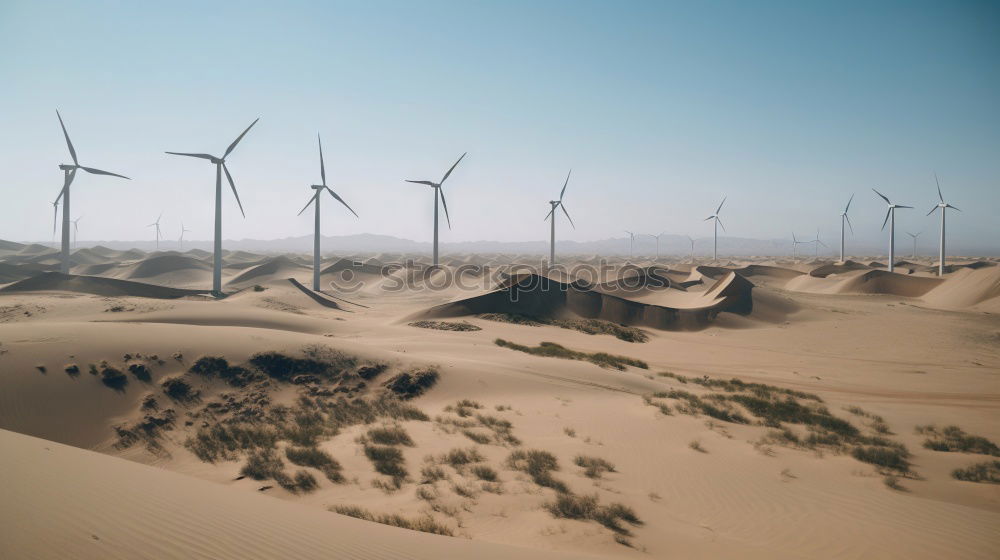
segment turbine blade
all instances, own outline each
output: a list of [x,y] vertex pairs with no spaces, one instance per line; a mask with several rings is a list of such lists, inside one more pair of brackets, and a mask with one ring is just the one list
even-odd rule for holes
[[113,176],[130,180],[130,178],[123,175],[105,171],[99,169],[80,166],[79,168],[89,173],[93,174]]
[[64,185],[59,194],[53,204],[58,204],[62,197],[65,192],[75,176],[76,169],[74,168],[65,176],[64,181]]
[[822,241],[818,240],[817,239],[817,243],[822,246],[826,248],[828,247]]
[[711,220],[716,217],[713,215],[714,216],[710,216],[704,219],[703,221],[707,221]]
[[309,201],[307,203],[297,215],[297,216],[300,215],[315,201],[319,191],[317,191],[314,195],[310,197]]
[[337,194],[328,187],[324,187],[330,194],[333,197],[342,204],[353,214],[357,217],[359,217],[355,211]]
[[421,184],[429,186],[435,186],[435,183],[428,181],[404,180],[407,182],[418,184]]
[[563,211],[569,221],[574,229],[575,229],[575,225],[573,221],[565,207],[561,202],[559,206]]
[[961,210],[954,206],[950,204],[946,204],[947,209],[948,208],[951,208],[957,210],[961,212]]
[[[438,189],[440,192],[441,200],[444,210],[446,216],[446,220],[448,224],[449,230],[451,229],[450,219],[443,189],[439,185]],[[463,156],[464,158],[464,153]]]
[[445,181],[450,175],[455,168],[459,163],[465,156],[468,153],[466,152],[458,159],[443,177],[440,182],[442,185]]
[[224,163],[222,166],[233,193],[237,201],[242,214],[245,219],[245,214],[243,210],[241,202],[232,177],[226,165]]
[[324,186],[326,185],[325,166],[320,135],[318,132],[317,136],[319,148],[319,152],[321,165],[321,175],[322,183]]
[[76,152],[72,143],[68,135],[67,131],[60,114],[57,109],[57,116],[60,122],[61,127],[64,134],[65,139],[74,164],[78,165],[78,161]]
[[724,225],[720,219],[716,215],[716,220],[725,232],[726,230],[725,226]]
[[259,117],[252,123],[247,127],[227,149],[224,154],[223,158],[227,157],[234,149],[243,138],[255,124],[259,121]]
[[546,214],[545,218],[543,218],[543,222],[544,221],[548,219],[553,216],[555,210],[555,206],[552,206],[552,207],[549,213]]
[[875,189],[873,188],[872,190],[888,204],[892,204],[891,203],[887,197]]
[[938,195],[939,193],[939,198],[940,202],[944,202],[942,193],[941,192],[939,181],[935,171],[934,175],[937,187]]
[[53,234],[55,234],[57,230],[58,212],[58,203],[56,202],[57,203],[53,203],[54,209],[53,230]]
[[851,198],[850,196],[849,201],[846,206],[844,211],[845,215],[848,211],[850,206],[853,199],[854,193],[852,193]]
[[192,157],[209,160],[215,159],[214,157],[208,154],[200,153],[183,153],[166,151],[167,154],[183,156]]
[[718,207],[715,214],[718,215],[725,202],[727,197],[724,197],[724,198]]
[[566,189],[568,185],[568,181],[569,181],[572,170],[570,170],[568,174],[563,187],[560,193],[559,200],[561,202],[563,198]]
[[890,215],[892,211],[892,208],[888,208],[883,224],[881,229],[884,230],[887,223]]
[[936,205],[926,214],[926,216],[930,216],[933,212],[939,208],[939,207],[940,206]]
[[896,205],[896,208],[905,208],[910,209],[914,208],[912,206],[900,205]]
[[844,216],[847,223],[852,234],[854,233],[853,231],[853,227],[849,218],[850,217],[845,214],[845,216]]

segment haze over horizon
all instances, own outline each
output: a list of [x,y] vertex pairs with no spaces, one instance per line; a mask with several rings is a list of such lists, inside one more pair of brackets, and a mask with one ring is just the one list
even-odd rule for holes
[[915,209],[897,213],[897,253],[909,255],[909,232],[922,231],[921,246],[936,246],[938,216],[924,216],[937,200],[933,172],[939,173],[946,199],[963,210],[949,215],[949,252],[989,251],[1000,237],[1000,160],[1000,64],[1000,6],[987,2],[802,5],[798,3],[634,4],[627,13],[596,2],[475,4],[382,2],[366,4],[210,5],[180,2],[165,6],[13,1],[0,5],[0,49],[29,55],[1,59],[0,163],[6,171],[0,191],[0,240],[51,240],[52,203],[63,181],[57,165],[69,160],[54,109],[61,111],[82,163],[134,177],[132,181],[80,174],[73,186],[73,217],[81,216],[80,239],[153,239],[150,223],[163,210],[164,235],[176,240],[183,219],[192,242],[211,237],[213,176],[209,166],[163,154],[164,150],[220,152],[253,118],[262,117],[229,162],[248,216],[244,221],[230,195],[224,195],[224,239],[279,239],[312,234],[311,215],[296,216],[320,176],[314,135],[323,133],[329,183],[362,215],[359,220],[332,204],[324,205],[323,235],[379,234],[425,242],[431,238],[432,193],[403,179],[437,179],[462,152],[470,152],[445,187],[454,229],[442,228],[442,245],[475,241],[540,242],[549,234],[543,219],[569,168],[574,169],[565,200],[578,229],[561,220],[556,227],[559,241],[593,242],[621,236],[624,229],[708,238],[712,230],[707,217],[726,195],[721,236],[766,240],[813,236],[817,228],[832,251],[839,232],[839,214],[851,193],[856,247],[885,247],[884,205],[871,188]]

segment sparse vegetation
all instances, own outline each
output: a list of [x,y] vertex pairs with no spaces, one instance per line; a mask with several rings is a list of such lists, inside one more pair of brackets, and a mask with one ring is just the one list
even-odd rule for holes
[[551,472],[559,470],[558,462],[555,456],[546,451],[538,450],[523,450],[519,449],[514,451],[508,456],[506,463],[508,467],[528,474],[536,484],[553,489],[561,493],[568,492],[568,487],[561,481],[552,477]]
[[338,505],[331,508],[334,512],[356,518],[406,529],[448,536],[454,536],[453,530],[449,527],[438,522],[430,515],[412,518],[407,518],[397,514],[374,514],[368,510],[357,506]]
[[590,478],[601,478],[604,473],[609,472],[615,472],[615,466],[607,460],[601,458],[581,455],[577,455],[573,462],[578,466],[584,468],[584,475]]
[[198,398],[199,392],[192,387],[183,377],[166,378],[161,385],[164,392],[170,399],[180,402],[190,402]]
[[971,465],[965,468],[956,469],[952,471],[952,477],[958,480],[970,482],[1000,484],[1000,461],[992,460]]
[[486,465],[475,465],[470,468],[470,472],[477,478],[480,480],[490,482],[496,482],[498,479],[498,474],[495,469]]
[[472,430],[467,429],[462,431],[463,435],[464,435],[476,443],[483,444],[489,444],[493,439],[488,435],[480,432],[476,432]]
[[642,361],[623,356],[613,355],[601,352],[595,353],[589,353],[572,350],[551,342],[542,342],[536,347],[525,346],[498,338],[494,341],[496,345],[538,356],[551,357],[566,359],[586,361],[593,363],[601,367],[625,370],[628,365],[642,369],[648,369],[648,364]]
[[366,456],[372,463],[376,471],[382,474],[392,477],[394,481],[398,482],[403,480],[409,475],[405,467],[405,459],[401,451],[397,447],[378,445],[365,445],[364,452]]
[[369,429],[366,435],[367,440],[373,443],[381,445],[398,445],[413,446],[414,442],[402,426],[394,425],[396,426],[386,426]]
[[418,321],[408,323],[408,325],[413,327],[438,330],[466,332],[483,330],[480,327],[464,321],[460,322],[436,321]]
[[898,447],[868,446],[858,446],[853,449],[851,453],[854,458],[860,461],[874,465],[881,471],[893,471],[901,473],[907,473],[910,469],[910,464],[907,459],[909,455],[905,450]]
[[74,377],[80,374],[80,369],[78,365],[74,364],[69,364],[65,366],[64,371],[69,375]]
[[345,480],[341,472],[342,468],[339,462],[326,452],[316,448],[289,447],[285,449],[285,453],[288,460],[295,465],[315,468],[323,473],[326,478],[331,482],[336,483],[343,483]]
[[889,474],[891,475],[887,475],[883,478],[883,482],[886,487],[898,491],[905,491],[905,488],[900,484],[899,477]]
[[707,453],[707,451],[701,444],[699,440],[693,440],[689,443],[689,447],[694,450],[703,453]]
[[455,448],[440,456],[440,462],[447,464],[456,469],[460,469],[470,464],[480,462],[485,459],[475,447],[468,448]]
[[117,391],[123,391],[128,383],[128,379],[126,375],[119,370],[110,366],[104,365],[100,371],[101,380],[103,384]]
[[444,410],[447,412],[453,412],[462,418],[474,415],[476,410],[484,408],[480,403],[467,399],[463,399],[452,405],[447,405]]
[[387,388],[401,398],[405,400],[411,399],[421,395],[431,388],[438,380],[439,375],[436,369],[430,368],[401,373],[395,376],[384,384]]
[[549,325],[578,331],[588,334],[605,334],[613,336],[623,341],[640,343],[648,341],[648,334],[640,329],[598,319],[585,319],[571,320],[531,317],[510,313],[486,313],[478,316],[483,319],[499,322],[530,326],[536,326]]
[[940,429],[933,425],[918,426],[916,430],[918,434],[928,436],[922,445],[926,448],[937,451],[950,452],[960,452],[996,456],[1000,456],[1000,448],[996,444],[984,437],[971,435],[967,433],[958,426],[947,426]]
[[619,503],[613,503],[609,505],[601,505],[597,495],[578,495],[567,493],[560,493],[553,501],[545,504],[545,508],[555,517],[559,518],[596,521],[602,525],[620,535],[630,535],[629,530],[623,526],[622,522],[635,526],[642,525],[642,522],[631,508]]
[[142,382],[147,383],[151,381],[151,373],[149,369],[146,365],[139,363],[133,363],[128,365],[129,372],[137,379]]

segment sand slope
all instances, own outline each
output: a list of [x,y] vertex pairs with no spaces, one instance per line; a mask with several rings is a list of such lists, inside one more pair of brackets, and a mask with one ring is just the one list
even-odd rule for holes
[[26,292],[59,291],[73,292],[105,296],[132,296],[159,299],[172,299],[202,294],[207,292],[202,290],[184,290],[110,278],[68,275],[55,272],[48,272],[9,285],[1,289],[0,292]]

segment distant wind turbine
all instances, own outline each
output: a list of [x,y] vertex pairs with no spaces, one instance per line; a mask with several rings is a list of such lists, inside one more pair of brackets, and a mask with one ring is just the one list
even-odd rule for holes
[[180,250],[183,250],[183,247],[184,235],[186,232],[190,232],[191,230],[185,228],[184,224],[185,223],[181,222],[181,233],[179,239],[179,246]]
[[245,216],[233,179],[226,165],[226,159],[249,131],[259,120],[259,117],[249,125],[229,146],[221,158],[203,153],[191,153],[167,152],[167,154],[191,157],[208,160],[216,166],[215,213],[213,273],[213,292],[217,295],[221,295],[222,255],[222,189],[221,176],[224,171],[240,209],[242,215]]
[[946,243],[945,230],[946,209],[951,208],[960,211],[961,210],[944,201],[940,188],[938,179],[935,172],[935,178],[939,196],[939,203],[933,207],[927,215],[931,214],[940,208],[941,211],[940,242],[939,247],[939,276],[943,276],[944,272],[945,254],[945,247]]
[[798,244],[806,244],[810,242],[804,241],[799,241],[794,233],[795,232],[792,232],[793,242],[793,246],[792,248],[793,254],[792,256],[794,260],[796,257],[796,248]]
[[439,197],[445,213],[449,229],[451,229],[447,206],[442,188],[443,184],[467,153],[466,151],[445,174],[439,182],[435,182],[423,180],[406,180],[406,182],[427,185],[434,189],[435,198],[434,205],[434,223],[433,246],[433,266],[439,265],[438,230],[438,201]]
[[693,263],[694,257],[694,251],[695,241],[692,237],[688,236],[686,236],[690,243],[690,257]]
[[853,199],[854,194],[852,194],[844,210],[841,214],[842,221],[841,226],[840,260],[841,262],[845,262],[845,233],[844,229],[845,221],[853,235],[853,226],[852,226],[848,216],[848,211]]
[[320,221],[321,193],[327,191],[336,200],[342,204],[353,214],[358,217],[355,211],[337,194],[328,187],[326,183],[325,166],[320,135],[317,135],[321,168],[321,184],[310,186],[314,191],[314,193],[308,202],[299,213],[300,216],[310,205],[315,203],[314,249],[313,270],[313,291],[320,291],[321,230]]
[[819,235],[819,230],[817,229],[816,237],[813,241],[814,244],[815,242],[815,258],[819,259],[818,258],[818,249],[821,244],[824,248],[829,248],[820,240]]
[[559,200],[549,201],[551,208],[549,212],[544,219],[551,219],[550,226],[550,260],[549,265],[552,266],[555,264],[555,223],[556,219],[555,210],[560,207],[575,230],[575,226],[563,203],[563,199],[572,170],[570,170],[559,196]]
[[658,235],[646,234],[656,239],[656,260],[659,260],[660,256],[660,250],[659,246],[660,242],[660,238],[667,232],[662,232]]
[[633,248],[635,236],[635,233],[627,230],[625,231],[629,236],[629,258],[632,259],[633,257]]
[[889,254],[888,271],[893,273],[894,267],[894,211],[898,208],[913,208],[910,206],[892,204],[887,197],[875,189],[871,189],[887,203],[887,213],[881,230],[885,230],[886,223],[889,223]]
[[158,244],[161,236],[160,221],[163,213],[162,210],[156,221],[152,223],[147,225],[146,227],[155,227],[156,243],[156,248],[158,251]]
[[82,215],[71,221],[73,224],[73,248],[75,249],[77,245],[78,226],[78,222],[82,219]]
[[916,259],[917,245],[917,239],[920,234],[922,234],[922,231],[915,234],[914,234],[910,232],[905,232],[911,237],[913,241],[913,247],[912,258]]
[[105,175],[128,179],[128,177],[94,168],[86,167],[79,164],[75,149],[69,137],[60,114],[57,109],[57,115],[72,159],[74,164],[60,164],[59,168],[64,171],[64,185],[54,204],[58,204],[62,199],[63,211],[62,229],[61,264],[61,273],[68,274],[70,266],[70,233],[69,229],[70,219],[70,187],[79,168],[90,174]]
[[721,222],[719,215],[720,211],[726,200],[725,196],[714,214],[706,218],[704,221],[714,220],[714,232],[713,255],[713,260],[717,260],[717,253],[718,227],[722,226],[723,230],[726,231],[724,226]]

